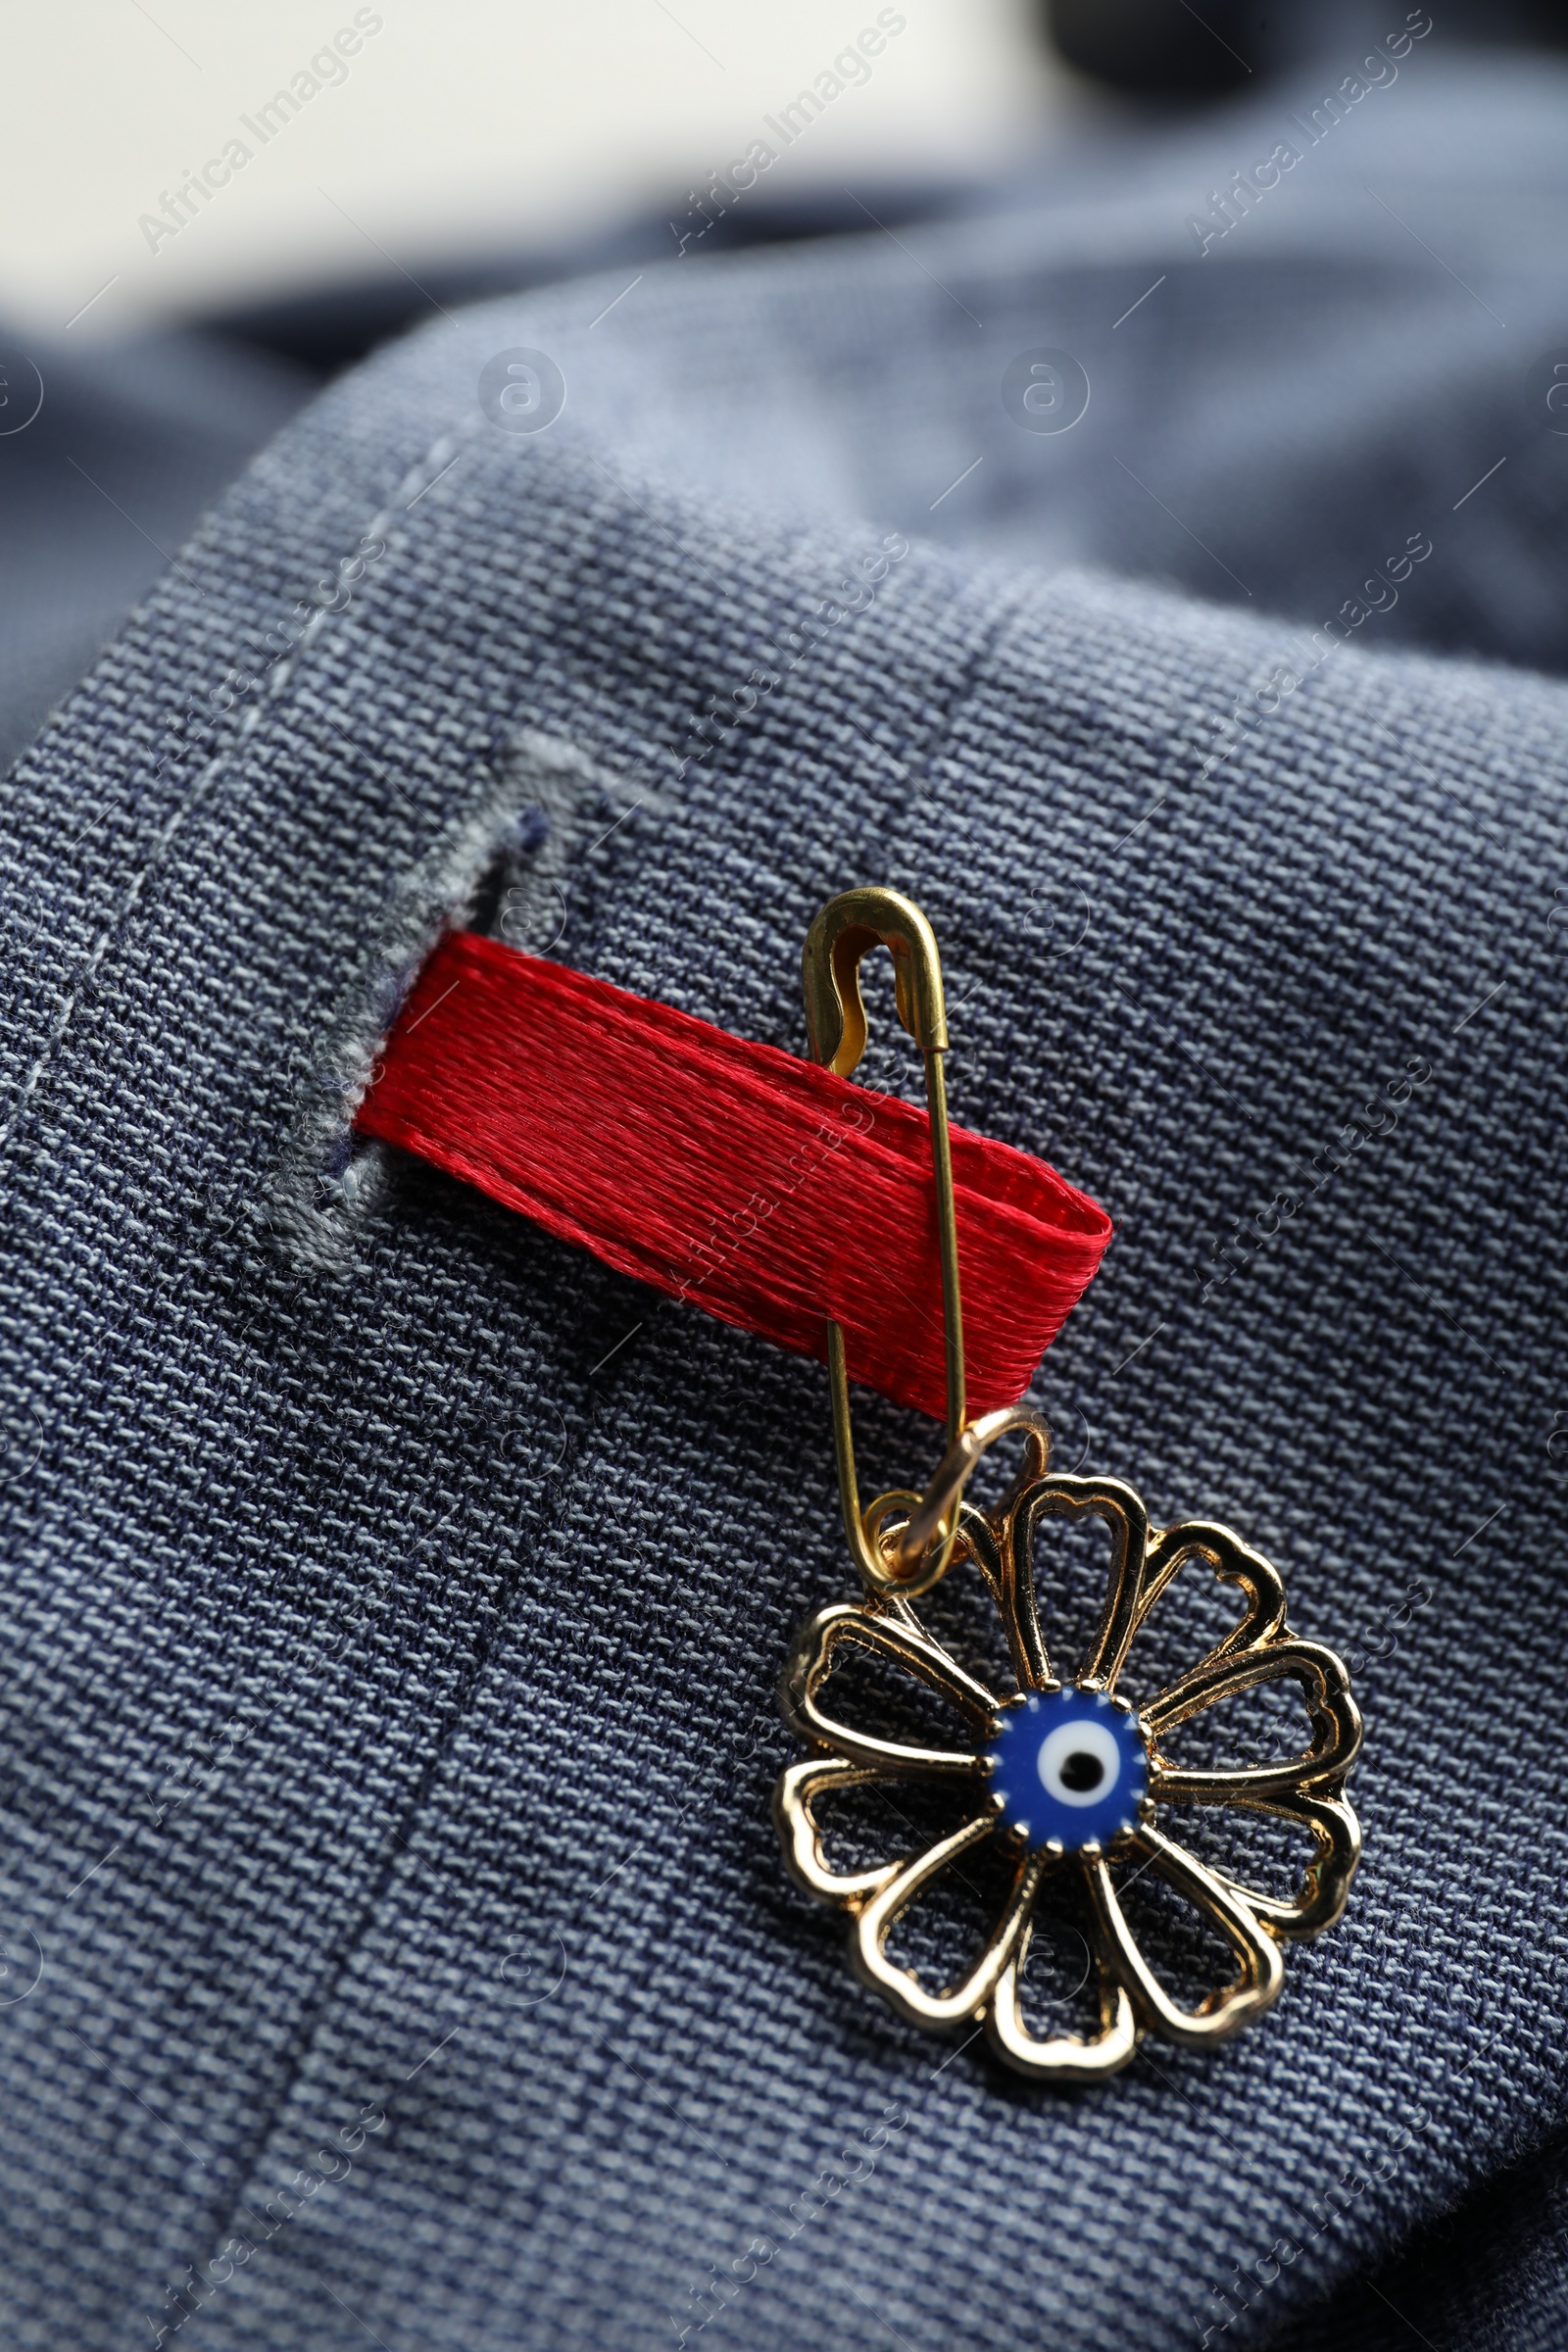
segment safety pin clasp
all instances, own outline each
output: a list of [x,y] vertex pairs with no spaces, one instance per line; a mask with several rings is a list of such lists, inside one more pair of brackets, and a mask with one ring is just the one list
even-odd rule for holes
[[[898,1490],[861,1510],[856,1474],[844,1334],[836,1319],[827,1324],[827,1348],[841,1504],[849,1547],[870,1590],[912,1596],[931,1588],[946,1571],[957,1541],[959,1494],[972,1462],[963,1445],[966,1417],[962,1317],[955,1201],[943,1058],[949,1044],[939,953],[932,927],[912,901],[890,889],[866,886],[841,894],[826,906],[812,923],[803,950],[803,979],[811,1058],[846,1078],[858,1067],[866,1047],[867,1023],[858,976],[864,956],[882,945],[893,958],[898,1016],[923,1054],[932,1150],[944,1311],[948,1448],[936,1480],[923,1496]],[[884,1525],[902,1510],[904,1526],[884,1536]]]
[[898,1017],[923,1054],[944,1053],[949,1045],[939,953],[932,927],[913,902],[887,888],[851,889],[832,900],[813,921],[803,949],[803,978],[811,1058],[844,1078],[854,1074],[867,1043],[867,1024],[858,970],[864,956],[880,944],[888,949],[893,961]]

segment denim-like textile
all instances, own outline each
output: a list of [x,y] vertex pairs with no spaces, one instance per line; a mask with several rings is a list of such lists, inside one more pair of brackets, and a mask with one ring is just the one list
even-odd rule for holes
[[[567,287],[440,323],[333,387],[239,481],[12,779],[6,812],[4,1897],[0,2073],[9,2344],[547,2347],[1080,2347],[1385,2339],[1362,2276],[1456,2215],[1488,2254],[1419,2309],[1432,2342],[1544,2346],[1561,2324],[1562,1998],[1562,1068],[1568,688],[1432,647],[1561,663],[1568,449],[1528,409],[1527,370],[1554,339],[1568,162],[1561,81],[1444,69],[1417,49],[1201,259],[1185,218],[1278,136],[1269,106],[940,233],[731,260]],[[798,946],[817,906],[860,879],[907,889],[937,924],[950,984],[954,1115],[1051,1160],[1111,1208],[1120,1234],[1040,1378],[1066,1458],[1137,1483],[1156,1517],[1219,1516],[1283,1564],[1296,1626],[1363,1658],[1365,1861],[1342,1928],[1293,1954],[1278,2010],[1211,2057],[1157,2044],[1102,2090],[1051,2093],[913,2033],[850,1977],[839,1924],[788,1886],[768,1818],[779,1661],[808,1609],[847,1592],[822,1370],[645,1294],[453,1183],[347,1148],[348,1102],[410,966],[444,912],[519,923],[524,943],[737,1031],[799,1051]],[[1003,371],[1034,347],[1071,349],[1094,392],[1070,432],[1024,430],[1002,406]],[[516,432],[478,405],[480,371],[518,348],[548,354],[568,395],[547,432]],[[871,1489],[925,1471],[933,1426],[858,1399]],[[1308,632],[1416,540],[1395,602],[1314,655]],[[1063,1605],[1092,1615],[1099,1589],[1075,1553]]]

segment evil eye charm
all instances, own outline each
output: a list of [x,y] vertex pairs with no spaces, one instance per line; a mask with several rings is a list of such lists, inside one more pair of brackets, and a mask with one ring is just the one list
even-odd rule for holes
[[1105,1846],[1116,1834],[1134,1830],[1148,1787],[1149,1768],[1146,1742],[1129,1709],[1102,1691],[1069,1687],[1046,1693],[1034,1693],[1000,1715],[996,1744],[988,1751],[994,1792],[1007,1826],[1032,1848],[1047,1847],[1065,1852]]

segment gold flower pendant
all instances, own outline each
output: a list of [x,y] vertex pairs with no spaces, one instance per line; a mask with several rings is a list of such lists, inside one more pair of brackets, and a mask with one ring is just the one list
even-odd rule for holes
[[[1153,1532],[1137,1494],[1118,1480],[1048,1474],[1049,1436],[1031,1415],[1024,1473],[992,1513],[963,1504],[956,1555],[978,1565],[1003,1621],[1016,1690],[993,1692],[954,1658],[902,1596],[891,1592],[820,1609],[800,1631],[784,1678],[784,1716],[815,1751],[781,1774],[773,1806],[792,1875],[805,1891],[850,1912],[855,1970],[906,2019],[931,2031],[982,2024],[997,2054],[1028,2077],[1090,2082],[1126,2066],[1146,2032],[1190,2048],[1220,2040],[1271,2006],[1283,1986],[1283,1942],[1317,1936],[1341,1917],[1359,1853],[1359,1827],[1343,1789],[1361,1738],[1345,1665],[1330,1649],[1291,1634],[1279,1572],[1224,1526],[1196,1520]],[[967,1852],[997,1838],[1015,1862],[1011,1889],[975,1965],[959,1984],[934,1994],[887,1955],[888,1936],[908,1904]],[[1049,1875],[1074,1873],[1085,1888],[1099,1980],[1101,2032],[1038,2039],[1022,2019],[1020,1986],[1036,1901]],[[1032,1552],[1042,1519],[1087,1513],[1107,1522],[1114,1546],[1108,1592],[1091,1653],[1075,1683],[1054,1676],[1036,1612]],[[860,1785],[903,1781],[957,1783],[973,1802],[962,1825],[911,1857],[846,1874],[828,1862],[817,1809],[826,1798]],[[1167,1761],[1160,1745],[1176,1727],[1237,1693],[1285,1678],[1300,1687],[1314,1730],[1310,1749],[1286,1759],[1227,1769],[1186,1770]],[[1236,1978],[1186,2009],[1167,1992],[1130,1929],[1113,1874],[1118,1864],[1151,1871],[1202,1912],[1236,1955]],[[1200,1560],[1245,1598],[1241,1622],[1188,1671],[1134,1704],[1119,1689],[1139,1633],[1184,1562]],[[859,1731],[826,1711],[822,1688],[847,1645],[871,1652],[937,1692],[973,1728],[969,1746],[928,1749]],[[1315,1849],[1293,1900],[1255,1890],[1206,1864],[1159,1826],[1167,1808],[1215,1806],[1276,1816],[1310,1833]]]

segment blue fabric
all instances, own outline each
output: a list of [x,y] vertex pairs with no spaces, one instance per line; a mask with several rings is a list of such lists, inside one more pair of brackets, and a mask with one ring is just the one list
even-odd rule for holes
[[194,333],[169,333],[136,342],[79,349],[0,331],[0,767],[7,766],[162,572],[207,505],[308,395],[311,376],[281,360]]
[[[649,271],[470,312],[382,355],[312,405],[235,486],[13,776],[5,808],[5,1752],[3,2093],[8,2343],[568,2348],[727,2339],[760,2347],[1380,2342],[1364,2273],[1426,2245],[1416,2320],[1434,2345],[1561,2341],[1562,1949],[1562,966],[1568,689],[1518,664],[1561,665],[1566,442],[1533,413],[1530,371],[1562,334],[1563,80],[1444,65],[1418,49],[1201,258],[1187,217],[1283,135],[1269,101],[1161,147],[1086,161],[1034,200],[935,231]],[[787,1886],[766,1808],[787,1741],[772,1693],[796,1623],[847,1591],[821,1370],[648,1296],[454,1184],[348,1148],[351,1097],[423,941],[456,913],[745,1034],[799,1050],[798,944],[830,893],[870,878],[910,891],[936,922],[950,978],[955,1115],[1051,1160],[1113,1210],[1120,1235],[1039,1384],[1071,1459],[1132,1479],[1156,1514],[1222,1517],[1285,1567],[1296,1625],[1362,1658],[1364,1864],[1344,1926],[1292,1957],[1280,2008],[1209,2059],[1154,2045],[1105,2090],[1053,2095],[916,2034],[852,1980],[835,1924]],[[1011,362],[1064,348],[1093,387],[1070,431],[1023,430],[1001,397]],[[519,433],[478,405],[482,371],[519,350],[553,361],[567,400],[548,431]],[[861,1399],[872,1489],[927,1467],[932,1426]],[[1052,1570],[1057,1609],[1093,1612],[1094,1566],[1070,1552]],[[1318,641],[1377,565],[1397,602]]]

